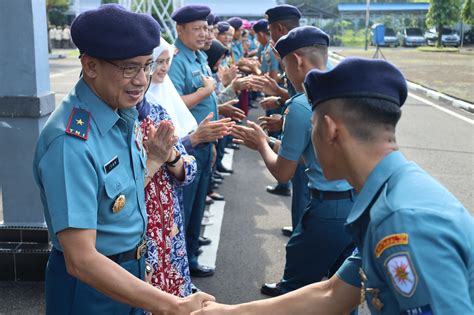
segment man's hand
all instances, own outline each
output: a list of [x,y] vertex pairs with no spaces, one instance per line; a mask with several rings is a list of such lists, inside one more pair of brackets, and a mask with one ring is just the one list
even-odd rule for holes
[[264,85],[263,83],[263,88],[262,92],[266,95],[271,96],[276,96],[280,94],[280,88],[277,82],[277,81],[272,78],[267,74],[266,73],[263,77],[266,81]]
[[247,121],[247,126],[235,125],[231,133],[234,138],[234,142],[237,143],[242,144],[253,150],[260,150],[266,145],[267,141],[267,136],[264,130],[257,124],[251,121]]
[[282,116],[278,114],[273,114],[268,117],[266,116],[262,116],[258,118],[261,127],[269,132],[278,132],[282,130],[283,123]]
[[218,106],[218,108],[219,114],[237,121],[240,121],[246,117],[244,111],[234,106],[234,105],[238,103],[239,101],[238,99],[234,99],[227,102]]
[[230,118],[226,118],[216,121],[211,121],[214,115],[212,111],[199,125],[197,129],[190,135],[190,140],[193,147],[201,143],[213,141],[217,139],[221,139],[230,133],[232,129],[235,124]]
[[187,315],[194,311],[199,310],[207,303],[215,301],[215,297],[206,293],[202,292],[198,292],[182,299],[180,302],[179,309],[179,313],[177,314],[186,314]]
[[232,65],[232,66],[227,68],[221,67],[219,69],[219,74],[221,78],[222,83],[226,88],[237,76],[238,67],[236,65]]
[[268,96],[270,97],[265,97],[263,100],[259,102],[260,106],[265,110],[270,110],[275,109],[280,107],[279,101],[279,97],[273,96]]
[[147,139],[145,141],[148,148],[148,158],[156,163],[160,165],[164,164],[165,162],[169,160],[173,153],[173,148],[179,138],[175,134],[175,129],[171,122],[171,121],[164,120],[159,123],[157,128],[153,123],[150,127]]
[[238,314],[236,306],[232,305],[218,304],[220,303],[210,302],[205,302],[202,309],[196,311],[191,313],[191,315],[227,315]]

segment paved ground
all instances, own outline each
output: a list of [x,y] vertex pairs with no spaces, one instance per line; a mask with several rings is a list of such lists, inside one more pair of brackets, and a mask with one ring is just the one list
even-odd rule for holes
[[[421,52],[413,48],[382,48],[383,53],[387,59],[397,65],[404,73],[408,80],[471,103],[474,103],[474,48],[468,48],[462,49],[460,53]],[[371,58],[374,54],[376,48],[370,47],[368,51],[361,49],[334,49],[334,51],[344,56],[357,56]]]
[[[275,197],[265,192],[265,186],[275,182],[264,166],[258,154],[253,151],[244,148],[234,152],[233,166],[237,173],[227,178],[219,190],[226,198],[221,236],[217,254],[217,268],[215,276],[207,279],[194,279],[195,285],[216,296],[219,301],[226,303],[235,303],[266,298],[258,292],[261,283],[279,280],[284,266],[284,245],[287,239],[280,234],[280,227],[290,223],[289,204],[291,198]],[[470,211],[474,214],[474,134],[473,115],[462,111],[442,107],[468,120],[462,120],[411,97],[403,110],[403,114],[398,130],[398,141],[403,152],[445,185],[461,200]],[[44,292],[42,283],[22,283],[0,282],[0,314],[44,314]],[[58,94],[56,98],[58,102],[76,81],[79,73],[77,59],[51,60],[52,87]],[[251,120],[262,113],[258,110],[252,110]]]

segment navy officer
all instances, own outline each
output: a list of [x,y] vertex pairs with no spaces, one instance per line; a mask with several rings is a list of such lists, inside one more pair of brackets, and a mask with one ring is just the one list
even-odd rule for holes
[[[170,78],[178,92],[198,123],[202,122],[209,114],[213,113],[213,120],[218,119],[217,98],[215,91],[216,82],[207,63],[207,56],[201,50],[205,48],[206,39],[209,34],[207,18],[210,13],[210,8],[203,5],[188,5],[180,8],[172,13],[172,17],[177,23],[178,38],[175,42],[176,49],[169,73]],[[202,219],[204,213],[206,197],[211,174],[212,156],[214,144],[209,142],[201,144],[193,150],[197,165],[197,171],[194,182],[184,187],[184,207],[186,234],[186,242],[190,271],[191,275],[197,277],[205,277],[214,275],[214,268],[198,264],[197,254],[199,247],[199,239]]]
[[347,221],[347,227],[359,250],[346,260],[336,274],[329,279],[273,299],[231,306],[209,303],[205,309],[192,313],[193,315],[252,314],[344,314],[349,312],[364,300],[373,314],[474,314],[474,220],[468,211],[450,192],[415,163],[407,160],[399,150],[395,135],[396,126],[401,116],[400,108],[407,98],[407,86],[404,76],[396,67],[386,61],[355,58],[347,58],[330,71],[313,70],[306,75],[305,86],[313,110],[312,123],[312,140],[325,176],[330,180],[347,179],[359,193]]
[[[286,247],[286,260],[284,273],[280,283],[267,283],[262,286],[262,293],[273,296],[279,295],[322,280],[327,275],[328,271],[346,247],[350,246],[351,242],[350,236],[344,230],[344,223],[353,204],[354,197],[352,188],[346,180],[330,181],[324,177],[318,160],[315,156],[311,140],[311,107],[304,93],[303,82],[307,73],[314,68],[324,71],[327,65],[329,36],[318,28],[311,26],[297,27],[281,38],[274,46],[281,58],[288,76],[298,93],[287,101],[281,141],[267,136],[259,125],[248,122],[250,128],[243,126],[234,127],[234,138],[246,145],[259,151],[268,169],[277,180],[285,182],[291,179],[300,181],[303,176],[309,178],[308,187],[312,198],[296,212],[301,213],[294,231]],[[295,173],[301,159],[304,164],[305,173]]]
[[34,175],[39,187],[50,238],[53,245],[47,266],[45,290],[47,314],[142,314],[144,309],[153,313],[186,314],[200,307],[203,301],[214,298],[205,294],[195,295],[182,299],[161,291],[145,282],[144,239],[147,221],[144,196],[144,183],[147,166],[173,159],[172,154],[157,144],[172,140],[172,136],[157,131],[148,143],[148,160],[143,145],[143,139],[137,119],[138,113],[135,106],[142,101],[155,67],[151,55],[153,48],[160,44],[160,25],[149,15],[132,13],[115,4],[108,4],[81,14],[74,21],[71,29],[72,37],[80,52],[82,76],[69,94],[56,109],[46,123],[38,141],[34,161]]

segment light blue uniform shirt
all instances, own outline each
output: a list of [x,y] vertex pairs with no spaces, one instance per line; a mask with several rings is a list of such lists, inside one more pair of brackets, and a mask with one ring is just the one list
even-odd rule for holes
[[[207,57],[203,52],[199,51],[194,52],[185,46],[179,38],[174,42],[177,49],[168,74],[174,85],[180,95],[186,95],[194,93],[201,87],[203,87],[202,76],[207,76],[211,77],[212,73],[207,63]],[[210,112],[214,112],[213,120],[218,120],[217,107],[217,97],[214,91],[211,95],[204,99],[190,110],[199,124]]]
[[[134,108],[115,111],[98,98],[82,79],[81,79],[48,120],[39,138],[34,159],[34,175],[39,187],[50,237],[55,248],[62,250],[56,234],[66,228],[91,229],[97,231],[96,247],[99,252],[107,256],[127,251],[135,247],[144,236],[147,219],[146,214],[144,191],[144,171],[146,167],[146,156],[138,137],[138,111]],[[85,127],[90,123],[87,140],[66,133],[66,128]],[[79,121],[70,115],[75,107],[90,112],[89,121]],[[125,206],[115,214],[112,209],[119,195],[125,196]]]
[[280,67],[279,63],[274,54],[273,50],[272,50],[269,41],[263,49],[261,56],[261,71],[264,73],[275,72],[279,73],[280,71]]
[[305,167],[307,168],[305,172],[309,179],[308,187],[311,189],[317,189],[323,191],[346,191],[352,189],[349,183],[345,180],[329,181],[324,177],[321,167],[315,156],[313,146],[311,140],[311,132],[312,126],[311,121],[312,111],[308,101],[304,93],[298,93],[287,101],[287,107],[284,114],[284,122],[280,148],[278,154],[288,160],[298,162],[303,156]]
[[233,59],[235,64],[242,58],[244,57],[244,51],[243,46],[240,40],[233,40],[231,44],[232,54]]
[[369,176],[356,200],[347,221],[347,227],[359,250],[342,265],[337,274],[341,279],[355,286],[360,286],[359,268],[362,268],[366,276],[365,287],[380,289],[377,297],[385,306],[378,312],[372,302],[374,295],[366,292],[367,304],[373,314],[474,314],[474,219],[459,201],[448,191],[413,162],[408,162],[401,153],[397,151],[386,156],[376,167]]

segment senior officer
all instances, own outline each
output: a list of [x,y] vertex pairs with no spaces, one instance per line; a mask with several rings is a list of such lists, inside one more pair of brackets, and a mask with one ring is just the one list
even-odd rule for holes
[[[263,130],[256,124],[249,122],[249,127],[235,126],[234,136],[245,144],[259,151],[271,173],[280,181],[286,181],[293,177],[296,181],[300,180],[297,176],[307,176],[309,180],[308,186],[311,193],[311,200],[301,209],[296,209],[302,215],[286,247],[286,262],[283,277],[279,283],[266,284],[262,285],[262,293],[274,296],[298,289],[308,284],[320,281],[327,275],[328,271],[346,247],[351,244],[350,236],[344,230],[344,223],[353,204],[353,196],[352,187],[344,180],[329,181],[323,176],[320,164],[315,156],[311,141],[311,107],[304,93],[303,84],[306,73],[315,68],[324,71],[326,67],[329,36],[316,27],[307,26],[294,29],[276,43],[275,48],[281,57],[289,78],[298,93],[287,101],[285,113],[284,126],[281,141],[267,137]],[[305,174],[294,174],[300,160],[304,161]]]
[[197,311],[192,315],[235,314],[346,314],[364,299],[373,314],[474,314],[474,225],[473,218],[460,202],[444,187],[413,162],[408,161],[398,149],[395,138],[395,127],[401,115],[400,107],[405,103],[407,95],[406,81],[400,71],[386,61],[348,58],[329,72],[311,71],[305,79],[305,86],[313,108],[313,126],[312,139],[326,177],[332,179],[346,178],[355,188],[359,194],[346,224],[360,251],[349,258],[332,278],[274,299],[233,306],[210,304],[205,310]]
[[[190,5],[179,8],[172,15],[173,20],[177,22],[177,28],[178,38],[175,43],[176,51],[170,68],[169,75],[178,92],[199,124],[210,112],[214,113],[214,120],[218,117],[217,108],[217,98],[215,94],[215,82],[208,66],[206,55],[200,50],[204,48],[208,31],[207,17],[210,13],[209,7],[202,5]],[[194,182],[184,188],[184,204],[187,250],[191,275],[197,277],[205,277],[214,275],[214,269],[199,264],[196,256],[199,246],[199,240],[201,225],[205,207],[205,201],[211,174],[212,154],[213,143],[205,143],[195,149],[194,153],[197,163],[197,172]]]
[[40,189],[47,224],[53,246],[46,270],[46,314],[142,314],[144,309],[155,313],[168,312],[176,314],[187,314],[192,310],[200,307],[202,302],[213,297],[204,294],[181,299],[156,289],[143,281],[145,265],[143,240],[147,221],[144,200],[144,176],[146,164],[157,162],[167,155],[155,144],[159,139],[155,136],[149,144],[149,162],[144,151],[135,105],[142,100],[155,67],[151,55],[153,48],[159,45],[160,31],[158,23],[150,16],[128,12],[119,5],[109,4],[79,15],[72,24],[72,38],[79,49],[83,76],[47,121],[38,141],[34,162],[34,175]]

